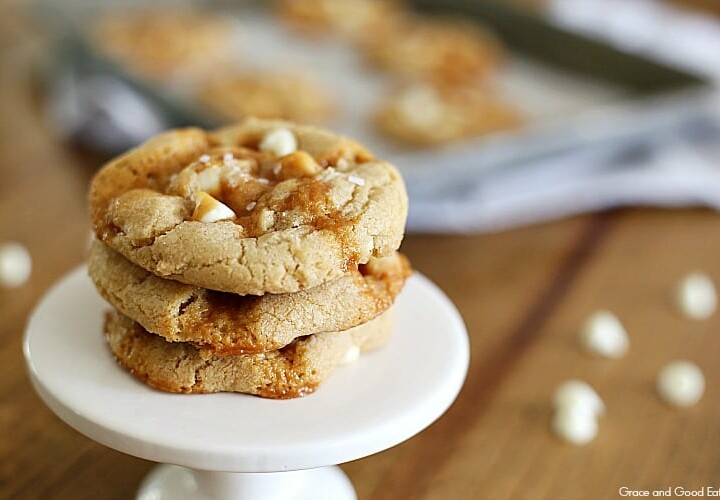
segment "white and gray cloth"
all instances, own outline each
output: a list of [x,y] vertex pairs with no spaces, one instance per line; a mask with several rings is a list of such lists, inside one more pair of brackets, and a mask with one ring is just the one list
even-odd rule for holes
[[[688,131],[681,131],[676,136],[663,138],[645,149],[596,153],[582,152],[527,164],[483,176],[475,185],[433,196],[413,196],[408,229],[423,232],[492,232],[584,213],[624,206],[656,206],[660,207],[705,206],[720,211],[720,134],[712,127],[699,135]],[[562,27],[603,40],[616,46],[704,76],[720,85],[720,20],[654,0],[551,0],[549,14],[551,21]],[[715,109],[720,118],[720,97]]]

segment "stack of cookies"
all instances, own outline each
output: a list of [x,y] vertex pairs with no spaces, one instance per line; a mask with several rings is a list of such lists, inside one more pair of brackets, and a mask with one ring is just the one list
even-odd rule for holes
[[93,178],[89,199],[96,238],[90,254],[89,273],[99,292],[115,309],[106,315],[105,332],[110,348],[120,364],[149,385],[166,391],[189,393],[233,391],[273,398],[291,398],[311,393],[338,365],[353,361],[363,351],[382,345],[392,330],[392,306],[411,270],[407,260],[398,253],[408,209],[404,183],[394,167],[375,158],[357,142],[318,129],[277,121],[252,119],[211,133],[192,128],[168,132],[110,162]]

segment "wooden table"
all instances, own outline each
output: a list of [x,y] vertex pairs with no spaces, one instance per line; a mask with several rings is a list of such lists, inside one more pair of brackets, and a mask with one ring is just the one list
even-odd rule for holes
[[[466,385],[452,410],[426,431],[392,450],[344,465],[362,499],[552,499],[617,498],[620,486],[647,490],[682,487],[720,486],[720,331],[720,314],[702,323],[685,319],[672,308],[670,293],[680,276],[693,268],[706,271],[720,282],[720,215],[704,210],[632,210],[580,217],[493,235],[469,236],[408,236],[403,247],[416,267],[438,283],[456,303],[467,323],[472,342],[472,361]],[[0,291],[0,498],[77,499],[129,499],[152,464],[99,446],[63,424],[41,402],[31,389],[21,352],[21,338],[28,313],[47,288],[65,272],[84,260],[89,235],[85,196],[87,182],[99,162],[64,146],[44,119],[34,89],[29,55],[40,41],[29,23],[17,15],[13,2],[0,5],[0,240],[21,240],[32,252],[35,267],[31,281],[20,289]],[[596,440],[583,448],[560,443],[549,431],[550,400],[554,387],[569,377],[580,377],[595,385],[609,407]],[[590,312],[602,307],[615,311],[625,323],[633,343],[628,357],[615,361],[590,358],[578,351],[576,328]],[[692,359],[704,369],[708,385],[706,397],[695,407],[682,411],[663,406],[654,393],[654,377],[663,364],[678,357]]]

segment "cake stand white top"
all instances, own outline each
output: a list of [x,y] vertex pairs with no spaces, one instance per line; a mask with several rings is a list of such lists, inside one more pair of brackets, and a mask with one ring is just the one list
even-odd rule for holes
[[206,470],[241,472],[269,472],[310,468],[346,462],[387,449],[413,436],[438,418],[452,403],[464,382],[469,360],[468,339],[464,325],[454,306],[439,289],[423,276],[413,275],[397,301],[395,332],[386,346],[361,356],[354,364],[342,366],[313,394],[299,399],[277,401],[239,394],[181,395],[160,392],[143,385],[115,363],[102,333],[102,313],[108,306],[98,296],[83,267],[72,272],[49,291],[30,318],[24,341],[24,352],[34,386],[47,405],[72,428],[107,446],[145,459]]

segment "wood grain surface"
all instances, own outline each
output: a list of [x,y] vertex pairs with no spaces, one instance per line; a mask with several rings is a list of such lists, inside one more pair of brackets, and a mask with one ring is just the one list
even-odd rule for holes
[[[705,270],[720,284],[720,215],[699,210],[627,210],[587,216],[491,235],[461,237],[408,236],[403,247],[417,268],[438,283],[458,306],[468,326],[473,351],[466,385],[450,411],[422,434],[390,450],[343,466],[355,485],[360,499],[576,499],[617,498],[621,485],[634,489],[720,487],[720,313],[707,321],[687,321],[673,307],[669,296],[678,279],[691,269]],[[129,499],[152,464],[99,446],[66,426],[43,405],[30,386],[21,352],[21,339],[27,315],[41,295],[65,272],[83,261],[89,237],[85,199],[86,184],[99,161],[65,146],[45,118],[32,69],[43,52],[42,38],[31,21],[19,15],[16,2],[0,3],[0,239],[25,242],[34,257],[34,273],[26,287],[0,291],[0,499]],[[549,431],[551,393],[560,382],[573,376],[585,379],[596,387],[609,407],[596,440],[583,448],[559,442]],[[600,307],[612,309],[625,321],[632,343],[628,357],[614,361],[591,358],[581,353],[576,342],[577,327],[589,313]],[[705,370],[708,391],[700,404],[685,411],[664,406],[654,394],[654,378],[663,364],[679,357],[693,360]]]

